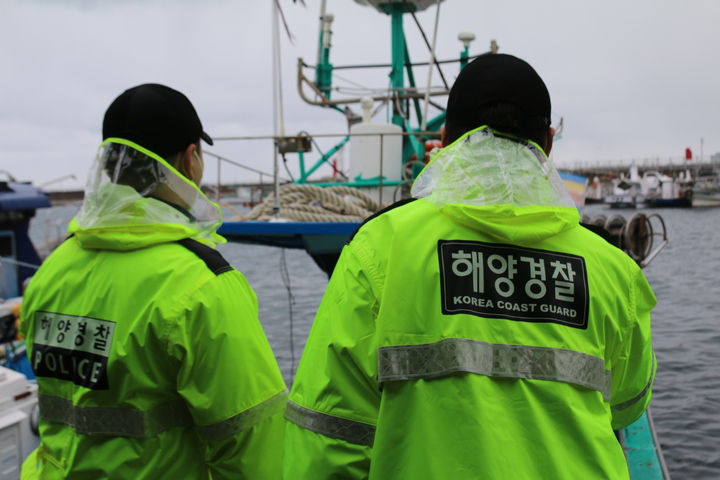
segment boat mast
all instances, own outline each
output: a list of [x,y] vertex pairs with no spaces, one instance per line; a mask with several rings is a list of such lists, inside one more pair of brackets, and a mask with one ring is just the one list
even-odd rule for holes
[[329,59],[331,43],[331,26],[334,19],[334,15],[326,13],[326,0],[323,0],[321,4],[319,32],[318,54],[317,55],[315,83],[324,96],[329,99],[331,91],[332,77],[333,67]]
[[405,55],[406,48],[404,31],[403,26],[403,15],[408,12],[405,5],[400,3],[393,3],[382,7],[391,18],[392,37],[391,52],[392,56],[390,77],[393,96],[393,108],[392,123],[405,128],[405,120],[401,113],[401,100],[397,97],[404,93],[404,77]]
[[273,134],[275,138],[274,145],[274,195],[273,212],[275,217],[279,219],[280,213],[279,172],[279,148],[278,144],[279,138],[285,137],[284,128],[284,121],[282,101],[281,66],[280,40],[279,29],[279,16],[277,0],[273,0],[272,22],[273,42],[273,117],[274,125]]

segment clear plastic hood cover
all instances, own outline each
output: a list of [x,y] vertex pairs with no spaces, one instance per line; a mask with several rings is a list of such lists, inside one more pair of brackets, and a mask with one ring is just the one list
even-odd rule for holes
[[534,144],[512,140],[498,135],[489,128],[485,127],[469,133],[440,152],[426,167],[413,184],[412,195],[426,200],[439,207],[452,203],[479,206],[495,205],[534,206],[551,206],[575,208],[575,204],[556,170],[540,148]]
[[87,181],[84,202],[76,218],[78,226],[83,229],[91,229],[174,223],[198,231],[199,236],[215,243],[217,239],[215,232],[222,222],[220,207],[209,200],[196,185],[184,177],[160,157],[130,142],[118,139],[110,139],[101,145]]

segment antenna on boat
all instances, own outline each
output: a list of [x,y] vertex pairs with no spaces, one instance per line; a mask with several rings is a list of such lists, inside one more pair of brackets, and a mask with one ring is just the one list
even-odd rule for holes
[[[322,0],[321,4],[319,21],[319,27],[318,38],[324,38],[324,34],[326,31],[326,29],[329,30],[329,25],[326,21],[326,0]],[[318,42],[318,48],[316,65],[320,65],[322,59],[323,43],[325,42]],[[332,22],[332,17],[329,21]]]
[[374,102],[372,97],[363,97],[361,101],[361,107],[363,111],[362,120],[363,123],[370,123],[372,118],[373,113],[372,108],[373,110]]
[[469,49],[471,42],[476,39],[476,35],[472,32],[467,31],[463,31],[458,34],[458,40],[463,43],[464,49],[461,53],[461,69],[465,67],[469,60]]
[[429,102],[429,95],[431,87],[432,74],[435,63],[435,52],[438,28],[441,0],[437,0],[436,9],[436,15],[432,45],[430,51],[430,58],[428,62],[428,71],[427,88],[425,93],[423,118],[421,126],[421,131],[425,131],[427,126],[427,122]]

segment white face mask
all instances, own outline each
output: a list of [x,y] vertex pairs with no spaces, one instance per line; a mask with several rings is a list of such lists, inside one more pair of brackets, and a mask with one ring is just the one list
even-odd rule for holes
[[197,150],[194,150],[193,153],[194,155],[198,160],[204,172],[204,163],[201,157],[198,155]]
[[197,182],[198,187],[199,186],[201,182],[204,171],[204,163],[202,159],[197,152],[198,151],[194,149],[193,154],[197,159],[200,165],[200,171],[199,178]]

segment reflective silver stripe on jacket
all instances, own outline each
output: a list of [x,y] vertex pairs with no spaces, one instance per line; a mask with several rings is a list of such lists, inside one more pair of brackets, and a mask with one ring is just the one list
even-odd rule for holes
[[242,431],[250,428],[276,413],[283,410],[285,407],[288,394],[287,390],[284,391],[259,404],[232,417],[222,422],[206,426],[197,426],[198,430],[203,437],[208,440],[220,440],[234,435]]
[[[73,405],[71,401],[61,397],[46,395],[37,395],[41,418],[50,422],[63,424],[72,428],[78,433],[86,435],[109,436],[136,438],[150,438],[174,427],[186,427],[194,424],[192,417],[187,408],[184,399],[165,403],[144,411],[133,410],[117,407],[94,407]],[[288,391],[284,391],[257,405],[227,420],[211,425],[197,427],[199,433],[209,440],[219,440],[235,434],[256,424],[284,408]]]
[[63,424],[72,428],[78,433],[86,435],[100,435],[137,438],[146,438],[154,436],[173,427],[182,426],[188,426],[193,424],[192,418],[183,400],[179,400],[165,403],[144,411],[113,407],[78,406],[73,404],[70,400],[60,397],[40,394],[38,398],[40,417],[46,421]]
[[650,376],[646,385],[642,391],[638,395],[631,399],[616,405],[612,406],[611,409],[613,412],[617,412],[621,411],[630,407],[641,400],[645,396],[652,386],[654,382],[655,373],[656,369],[656,361],[654,353],[653,357]]
[[457,371],[473,373],[489,376],[560,381],[581,385],[601,392],[605,401],[610,401],[611,383],[611,371],[604,369],[604,359],[572,350],[554,348],[519,345],[493,344],[474,340],[451,338],[430,344],[391,346],[378,348],[379,381],[419,379],[434,377]]
[[376,427],[368,424],[353,421],[321,413],[307,409],[291,401],[288,401],[285,416],[287,420],[303,428],[328,437],[343,440],[357,445],[372,446],[374,439]]

